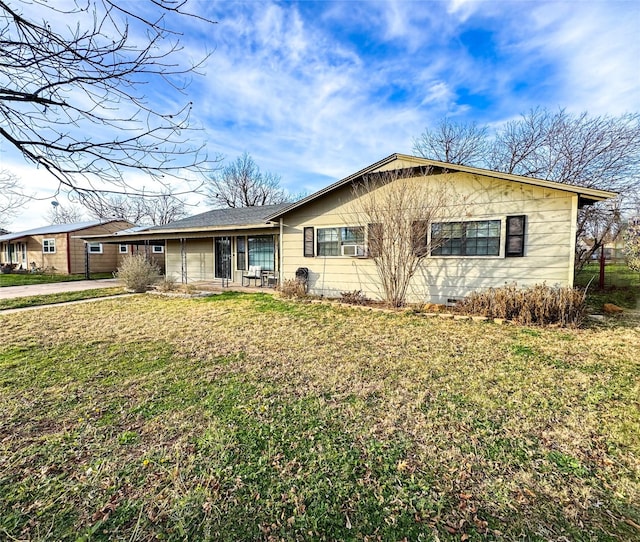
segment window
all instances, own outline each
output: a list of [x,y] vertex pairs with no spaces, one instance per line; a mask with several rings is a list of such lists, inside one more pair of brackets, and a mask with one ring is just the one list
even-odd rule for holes
[[243,237],[237,237],[236,241],[237,255],[237,270],[247,270],[246,263],[246,237],[242,236]]
[[122,254],[127,254],[128,252],[128,245],[124,244],[120,244],[119,247],[119,253]]
[[249,266],[260,266],[263,271],[273,271],[275,267],[275,250],[273,236],[262,236],[248,237],[248,254],[249,252],[248,262]]
[[455,222],[437,223],[431,225],[431,255],[436,256],[497,256],[500,252],[500,236],[501,220],[491,220],[489,221]]
[[359,226],[353,227],[329,228],[318,229],[317,236],[317,256],[337,256],[341,255],[341,247],[345,245],[364,245],[364,227]]
[[101,243],[89,243],[87,244],[88,250],[88,252],[92,254],[102,254],[103,252],[103,248]]
[[43,239],[43,243],[42,248],[43,253],[47,253],[51,254],[56,252],[56,245],[54,237],[49,239]]
[[304,227],[304,232],[303,253],[304,257],[314,257],[314,227]]
[[508,216],[506,219],[506,236],[505,257],[520,257],[524,256],[524,247],[526,223],[526,215],[519,215],[517,216]]
[[164,246],[157,245],[153,245],[152,250],[152,252],[156,254],[160,254],[164,253]]

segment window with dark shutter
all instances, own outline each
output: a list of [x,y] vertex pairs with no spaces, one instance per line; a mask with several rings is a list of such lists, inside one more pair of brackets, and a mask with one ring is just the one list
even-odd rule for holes
[[524,256],[525,235],[526,229],[526,215],[519,215],[515,216],[506,216],[506,236],[505,257],[520,257]]
[[303,253],[304,257],[314,257],[314,227],[304,227],[304,240]]

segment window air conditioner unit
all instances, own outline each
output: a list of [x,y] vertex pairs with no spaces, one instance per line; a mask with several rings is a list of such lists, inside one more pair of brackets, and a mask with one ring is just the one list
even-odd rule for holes
[[364,245],[342,245],[341,250],[342,248],[342,255],[345,256],[357,257],[365,255],[365,249]]

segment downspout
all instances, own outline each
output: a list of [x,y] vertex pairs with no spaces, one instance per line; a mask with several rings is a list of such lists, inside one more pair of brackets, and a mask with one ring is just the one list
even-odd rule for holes
[[279,255],[278,284],[282,286],[284,278],[283,271],[283,230],[284,226],[282,217],[280,217],[279,222]]
[[71,252],[70,237],[70,233],[66,233],[67,255],[66,253],[67,261],[67,274],[71,275]]

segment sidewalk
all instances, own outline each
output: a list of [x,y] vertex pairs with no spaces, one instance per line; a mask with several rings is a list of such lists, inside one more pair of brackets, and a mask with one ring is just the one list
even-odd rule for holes
[[63,282],[17,286],[0,287],[0,299],[8,299],[31,296],[53,294],[67,292],[73,292],[101,288],[117,287],[119,283],[117,279],[98,279],[96,280],[87,280]]

